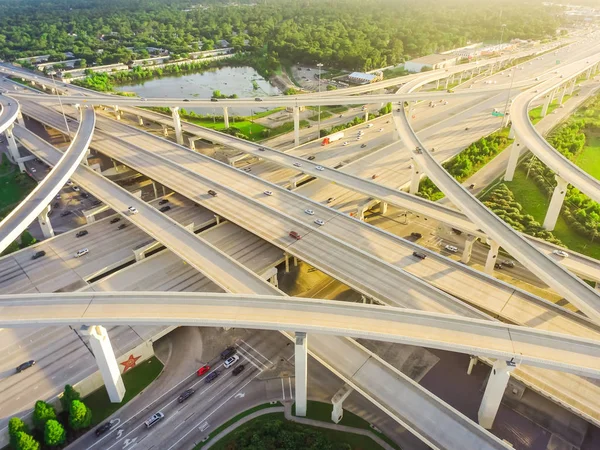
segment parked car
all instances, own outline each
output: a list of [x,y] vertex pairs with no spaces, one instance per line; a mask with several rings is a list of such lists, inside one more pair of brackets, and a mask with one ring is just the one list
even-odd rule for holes
[[259,97],[255,98],[255,101],[259,102],[263,101],[262,98],[257,98]]
[[110,224],[113,224],[118,222],[122,219],[118,217],[114,217],[116,218],[111,219]]
[[212,99],[211,97],[211,101],[214,102],[218,102],[218,99],[217,99],[213,97]]
[[331,197],[327,199],[327,203],[329,204],[333,202],[335,199],[334,197]]
[[190,397],[195,393],[195,390],[193,389],[188,389],[182,393],[178,398],[178,403],[182,403]]
[[98,437],[106,432],[112,428],[113,424],[109,421],[110,422],[106,422],[96,429],[95,432],[96,437]]
[[458,248],[455,246],[450,245],[446,245],[444,248],[448,251],[454,253],[458,252]]
[[426,259],[427,255],[425,253],[414,251],[412,255],[418,258],[423,260]]
[[298,232],[294,231],[290,231],[289,234],[289,236],[297,240],[299,240],[301,239],[301,235]]
[[503,265],[500,263],[495,263],[494,266],[494,268],[499,270],[503,269]]
[[242,364],[240,364],[232,371],[232,375],[235,376],[239,375],[245,368],[246,367]]
[[90,233],[86,230],[82,230],[78,232],[77,231],[76,236],[77,238],[85,236]]
[[197,370],[197,374],[198,376],[202,376],[203,375],[209,371],[211,367],[208,365],[204,365]]
[[77,186],[72,186],[73,191],[78,192],[80,191],[80,188]]
[[31,259],[33,260],[37,259],[46,255],[46,252],[42,250],[43,251],[37,251],[37,252],[33,254]]
[[349,144],[346,140],[343,144],[343,146],[345,146],[349,145]]
[[164,212],[163,213],[168,211],[172,209],[171,208],[169,205],[164,205],[166,206],[162,206],[159,210],[160,212]]
[[35,360],[30,360],[28,361],[23,363],[18,366],[17,365],[16,372],[19,373],[23,371],[35,365]]

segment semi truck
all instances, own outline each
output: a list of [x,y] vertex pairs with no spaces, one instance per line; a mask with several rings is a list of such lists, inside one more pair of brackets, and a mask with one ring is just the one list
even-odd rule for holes
[[344,137],[344,132],[340,131],[324,138],[322,142],[322,146],[324,146],[341,139]]

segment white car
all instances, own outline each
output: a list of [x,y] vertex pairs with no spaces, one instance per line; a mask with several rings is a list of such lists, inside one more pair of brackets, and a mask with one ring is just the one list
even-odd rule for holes
[[304,212],[309,215],[314,215],[314,211],[310,209],[306,209]]
[[569,257],[569,254],[567,252],[560,250],[554,250],[553,253],[554,254],[561,257],[565,258]]
[[32,166],[31,171],[32,173],[36,173],[36,169],[33,167]]
[[292,164],[296,167],[301,167],[302,165],[301,163],[297,162],[296,162]]
[[377,131],[382,132],[384,131],[384,128],[381,128]]
[[133,206],[129,206],[128,209],[129,213],[133,215],[138,214],[138,210],[134,207]]
[[444,248],[448,251],[454,253],[458,252],[458,248],[455,246],[450,245],[446,245]]
[[373,124],[371,123],[367,125],[367,128],[369,128],[373,127]]
[[316,166],[315,169],[319,171],[323,171],[324,169],[324,167],[320,166]]
[[272,193],[274,192],[268,190],[264,191],[264,194],[268,196],[272,196],[274,194]]
[[316,224],[320,226],[324,225],[326,223],[321,219],[317,219],[313,222]]
[[83,248],[83,249],[78,250],[75,255],[76,258],[78,258],[83,256],[88,253],[89,253],[89,250],[87,248]]
[[77,192],[81,191],[80,190],[78,186],[74,186],[72,187],[73,191]]
[[361,139],[361,136],[359,136],[355,139],[358,141],[362,140]]
[[348,143],[346,140],[343,144],[343,146],[347,146],[348,144]]
[[70,180],[69,180],[65,183],[69,186],[72,186],[73,184],[74,183]]

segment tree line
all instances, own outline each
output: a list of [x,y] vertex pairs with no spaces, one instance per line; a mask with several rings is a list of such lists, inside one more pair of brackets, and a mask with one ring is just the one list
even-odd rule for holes
[[560,22],[557,7],[543,6],[539,0],[528,2],[504,0],[502,11],[493,3],[473,0],[324,0],[319,2],[307,0],[280,0],[276,2],[237,2],[236,8],[215,0],[54,0],[5,0],[0,3],[0,58],[10,60],[25,56],[48,54],[53,61],[64,59],[64,52],[72,52],[76,58],[84,58],[88,65],[99,64],[125,63],[135,57],[149,56],[148,47],[164,48],[174,55],[183,56],[200,48],[209,49],[220,46],[220,41],[225,40],[237,51],[245,50],[261,58],[261,65],[271,69],[280,59],[303,64],[325,63],[328,67],[355,70],[367,70],[397,64],[404,60],[465,45],[470,42],[485,41],[497,42],[505,24],[503,40],[553,37]]

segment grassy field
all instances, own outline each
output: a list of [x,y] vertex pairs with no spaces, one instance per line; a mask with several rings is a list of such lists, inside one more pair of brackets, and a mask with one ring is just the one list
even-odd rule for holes
[[403,68],[405,67],[400,67],[396,68],[383,70],[383,76],[387,81],[387,79],[399,77],[407,75],[409,73]]
[[38,184],[26,174],[21,174],[17,166],[9,165],[1,165],[2,176],[0,174],[0,220],[4,217],[28,195],[35,187]]
[[[299,424],[293,424],[299,428],[314,428],[334,442],[348,444],[354,450],[378,450],[383,449],[371,439],[361,435],[308,426]],[[225,450],[231,448],[236,448],[235,444],[238,437],[243,434],[250,433],[258,426],[260,426],[266,422],[270,422],[274,420],[281,420],[285,421],[284,413],[274,413],[258,417],[244,424],[227,436],[212,446],[211,448],[217,450]]]
[[[329,118],[333,116],[333,115],[331,112],[327,111],[321,111],[320,118],[322,120],[328,119]],[[319,117],[319,114],[318,113],[314,115],[309,117],[308,120],[314,121],[318,121]]]
[[[549,198],[544,194],[532,180],[526,178],[526,172],[519,166],[512,182],[506,182],[506,184],[513,193],[516,199],[523,207],[526,213],[531,214],[538,222],[543,223],[549,202]],[[568,225],[561,214],[558,219],[553,234],[559,239],[570,249],[583,254],[596,258],[600,258],[600,242],[592,242],[587,238],[575,233]]]
[[592,176],[600,180],[600,136],[586,136],[586,144],[574,162]]
[[[529,111],[529,115],[530,119],[534,125],[538,123],[542,118],[541,114],[543,106],[539,106],[534,108]],[[559,107],[558,99],[556,99],[549,105],[548,109],[547,114],[550,114]],[[563,99],[563,104],[572,96],[565,95]]]
[[85,403],[92,411],[92,426],[97,425],[122,407],[156,379],[163,369],[163,365],[156,357],[152,357],[126,373],[122,376],[126,391],[125,395],[121,403],[111,403],[105,388],[103,387],[95,391],[83,399]]
[[[230,127],[234,127],[238,129],[252,141],[257,141],[264,138],[263,130],[266,130],[267,128],[255,122],[251,122],[248,120],[238,121],[234,122],[230,119]],[[202,118],[186,117],[185,120],[192,123],[208,128],[220,131],[224,130],[225,126],[223,121],[215,120],[208,118]]]

